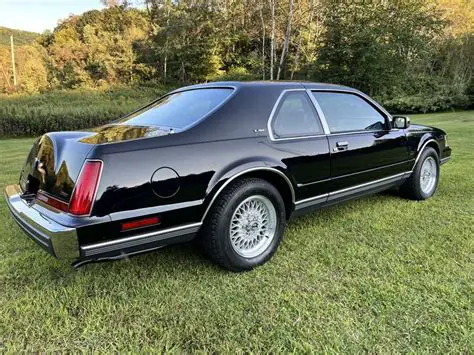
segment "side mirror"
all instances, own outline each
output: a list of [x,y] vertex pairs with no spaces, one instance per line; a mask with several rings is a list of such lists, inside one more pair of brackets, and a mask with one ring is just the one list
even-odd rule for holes
[[392,121],[392,126],[393,128],[404,129],[408,128],[410,125],[410,121],[409,117],[403,116],[393,116]]

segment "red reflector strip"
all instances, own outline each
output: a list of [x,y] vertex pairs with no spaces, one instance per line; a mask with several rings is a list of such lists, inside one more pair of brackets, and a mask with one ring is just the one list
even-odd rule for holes
[[121,223],[121,231],[125,231],[129,230],[143,227],[147,226],[156,225],[160,223],[160,218],[158,217],[148,217],[150,218],[146,218],[127,222]]
[[36,198],[41,201],[50,206],[62,211],[67,212],[68,210],[68,205],[66,202],[50,197],[39,191],[37,194]]

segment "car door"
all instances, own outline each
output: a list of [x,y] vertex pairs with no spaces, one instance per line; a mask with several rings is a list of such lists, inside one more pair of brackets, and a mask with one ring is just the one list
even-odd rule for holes
[[378,181],[382,179],[401,178],[401,174],[409,169],[407,143],[404,130],[392,129],[388,115],[366,97],[354,92],[332,91],[320,91],[314,90],[313,94],[317,108],[322,112],[330,133],[328,137],[329,142],[331,166],[331,192]]
[[303,89],[291,89],[282,92],[274,107],[268,124],[269,136],[272,148],[277,151],[277,155],[286,166],[289,173],[297,186],[296,193],[296,202],[310,198],[321,197],[318,202],[325,202],[326,196],[320,196],[328,193],[328,185],[330,174],[330,155],[328,141],[316,110],[307,91]]

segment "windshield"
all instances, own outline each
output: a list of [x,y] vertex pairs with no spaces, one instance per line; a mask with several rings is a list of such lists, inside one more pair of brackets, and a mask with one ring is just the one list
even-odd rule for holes
[[163,127],[171,129],[183,130],[196,123],[225,100],[232,94],[233,89],[229,88],[206,88],[204,89],[197,89],[179,92],[167,96],[159,100],[153,104],[126,117],[118,121],[117,123],[140,126],[154,126]]

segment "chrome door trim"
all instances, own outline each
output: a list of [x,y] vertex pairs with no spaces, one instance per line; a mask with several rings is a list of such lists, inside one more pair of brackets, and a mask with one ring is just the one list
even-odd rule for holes
[[412,171],[407,171],[397,174],[393,175],[380,179],[375,180],[365,183],[334,191],[324,194],[313,197],[307,198],[302,200],[296,201],[295,205],[298,206],[302,204],[305,204],[309,202],[314,202],[309,205],[315,204],[326,201],[319,201],[324,198],[330,199],[330,198],[350,191],[355,190],[373,185],[376,185],[380,183],[398,178],[402,179],[402,178],[410,175]]
[[[319,200],[325,199],[328,197],[329,193],[324,193],[326,194],[323,194],[308,198],[300,200],[295,203],[296,206],[310,202],[314,202],[313,204],[321,202]],[[324,200],[323,202],[325,202]]]
[[374,171],[380,170],[385,168],[389,168],[394,166],[404,164],[409,162],[411,160],[406,160],[408,161],[404,161],[390,164],[379,167],[373,168],[352,173],[334,177],[332,177],[328,179],[319,180],[315,182],[312,182],[303,184],[299,184],[296,186],[300,187],[303,187],[323,182],[332,181],[334,181],[341,178],[344,178],[352,176],[369,172]]
[[329,193],[330,196],[339,194],[353,190],[372,185],[377,184],[381,182],[393,179],[404,176],[407,172],[397,174],[393,175],[380,179],[357,185],[342,189],[332,192]]

